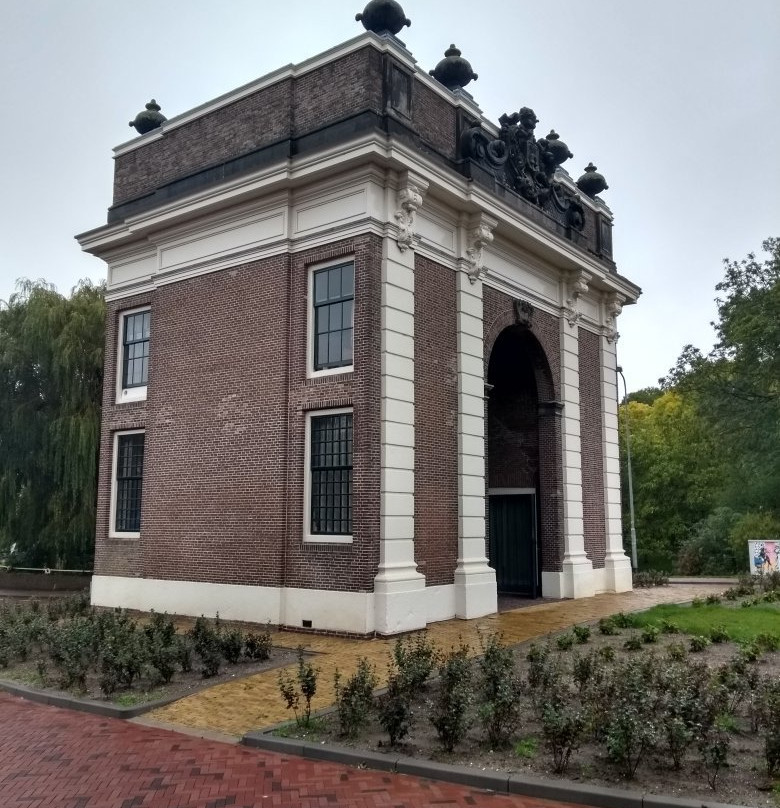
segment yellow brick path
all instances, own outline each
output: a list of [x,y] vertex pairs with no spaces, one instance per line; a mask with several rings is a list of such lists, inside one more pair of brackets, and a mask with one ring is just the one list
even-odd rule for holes
[[[604,594],[588,599],[556,601],[529,606],[474,620],[453,620],[432,624],[425,632],[437,647],[447,649],[465,641],[476,655],[480,648],[480,634],[500,633],[507,644],[514,644],[541,637],[579,623],[589,623],[618,612],[640,611],[661,603],[683,602],[726,590],[728,584],[699,583],[673,585],[618,594]],[[195,730],[214,731],[238,737],[250,730],[257,729],[292,718],[278,692],[278,668],[209,688],[147,714],[146,718]],[[396,638],[362,639],[280,632],[273,636],[274,646],[296,649],[299,645],[318,655],[309,659],[319,669],[318,691],[313,704],[313,709],[321,709],[333,703],[333,679],[336,668],[348,676],[353,672],[360,657],[367,657],[375,666],[381,685],[385,684],[388,656]]]

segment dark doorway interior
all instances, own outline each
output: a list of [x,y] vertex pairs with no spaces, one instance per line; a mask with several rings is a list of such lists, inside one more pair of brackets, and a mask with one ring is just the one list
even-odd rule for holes
[[488,370],[489,384],[487,457],[489,558],[491,566],[496,570],[498,591],[534,598],[541,592],[541,576],[538,503],[539,499],[539,399],[536,376],[540,363],[540,347],[531,333],[518,327],[510,327],[500,334],[492,350]]

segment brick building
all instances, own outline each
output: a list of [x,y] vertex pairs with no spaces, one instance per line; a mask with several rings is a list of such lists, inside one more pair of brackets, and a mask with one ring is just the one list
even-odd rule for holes
[[93,603],[231,618],[324,630],[391,634],[455,616],[475,617],[496,611],[497,591],[572,598],[631,588],[631,570],[622,548],[615,366],[616,316],[640,291],[616,271],[611,252],[611,212],[596,195],[605,186],[592,167],[576,184],[561,167],[569,151],[555,133],[537,138],[535,115],[526,107],[491,124],[464,88],[472,71],[453,49],[432,76],[420,68],[401,41],[376,23],[359,36],[302,64],[282,69],[168,121],[116,149],[114,197],[106,225],[79,236],[81,246],[108,263],[106,354]]

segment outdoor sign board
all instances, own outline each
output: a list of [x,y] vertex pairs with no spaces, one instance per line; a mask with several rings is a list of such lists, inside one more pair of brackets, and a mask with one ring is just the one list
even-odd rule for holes
[[755,575],[760,575],[778,570],[778,551],[780,551],[780,541],[770,540],[753,540],[748,541],[750,565],[751,572]]

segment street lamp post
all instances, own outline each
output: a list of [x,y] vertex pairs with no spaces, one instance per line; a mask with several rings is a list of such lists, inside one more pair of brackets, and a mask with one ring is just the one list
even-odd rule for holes
[[[633,492],[633,481],[631,447],[631,438],[629,416],[626,409],[624,418],[626,441],[627,464],[629,497],[630,529],[632,564],[633,571],[637,571],[638,567],[637,554],[637,544],[635,522],[635,514]],[[618,365],[615,372],[622,378],[625,393],[624,400],[627,405],[627,387],[625,378],[623,374],[622,367]]]

